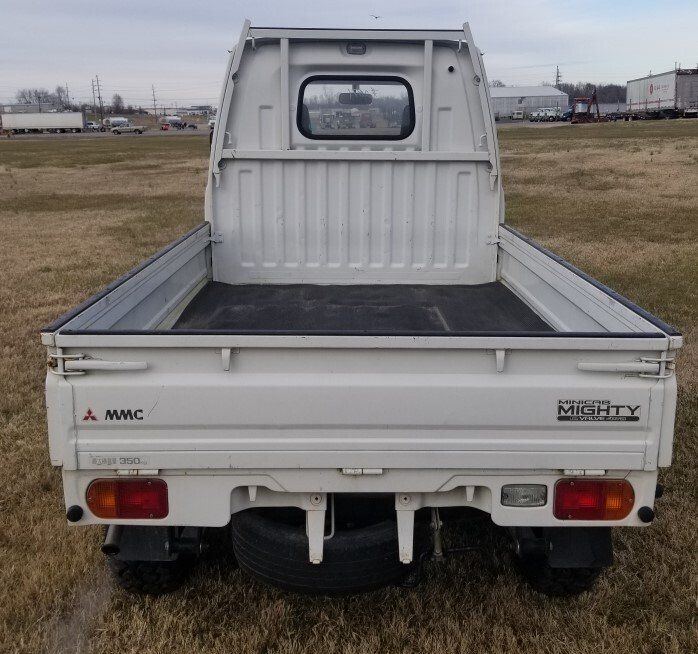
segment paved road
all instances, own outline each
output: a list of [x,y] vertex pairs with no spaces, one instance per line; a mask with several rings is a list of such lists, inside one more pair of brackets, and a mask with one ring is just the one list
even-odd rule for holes
[[[209,133],[209,127],[205,124],[199,126],[197,130],[186,129],[180,130],[170,130],[164,131],[159,129],[152,128],[139,135],[131,133],[116,135],[109,132],[95,132],[65,133],[59,134],[49,133],[40,134],[36,133],[11,135],[10,139],[23,140],[64,139],[100,139],[105,138],[112,139],[158,137],[174,138],[184,135],[196,135],[208,137]],[[6,139],[8,137],[4,134],[2,138]]]
[[[89,132],[54,134],[21,134],[13,135],[9,138],[20,140],[63,139],[112,139],[158,137],[173,138],[185,135],[208,137],[210,131],[207,124],[202,124],[195,130],[186,129],[180,130],[169,130],[165,131],[153,128],[139,135],[133,133],[116,135],[109,132]],[[545,122],[541,123],[525,121],[496,121],[497,129],[510,129],[526,127],[541,129],[570,126],[570,122]]]
[[538,128],[538,129],[570,126],[571,123],[562,121],[550,122],[531,122],[527,120],[523,121],[499,120],[501,121],[496,121],[497,129],[504,128],[506,129],[511,128],[519,128],[523,127]]

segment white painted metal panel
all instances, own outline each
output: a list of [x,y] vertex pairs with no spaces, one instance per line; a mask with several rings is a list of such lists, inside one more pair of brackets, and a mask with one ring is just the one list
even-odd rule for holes
[[487,226],[477,219],[494,199],[488,190],[486,172],[470,162],[271,161],[230,161],[221,176],[221,191],[214,198],[216,229],[223,234],[223,243],[214,247],[214,279],[227,282],[352,283],[406,282],[435,283],[481,283],[493,280],[496,245],[487,244]]
[[[346,466],[405,467],[421,466],[428,451],[429,467],[481,468],[496,461],[499,468],[527,467],[544,469],[574,467],[581,454],[587,468],[609,468],[609,460],[624,461],[628,467],[644,467],[647,442],[658,442],[663,412],[650,406],[650,392],[658,380],[612,373],[589,373],[578,370],[579,361],[633,361],[643,353],[601,352],[576,353],[521,351],[507,354],[504,372],[496,372],[495,357],[483,351],[335,350],[330,357],[324,350],[248,349],[233,355],[228,372],[222,366],[220,350],[94,350],[89,353],[95,360],[147,360],[147,370],[116,372],[91,371],[85,376],[70,378],[75,406],[75,438],[77,452],[115,452],[148,453],[146,468],[172,468],[174,460],[166,456],[179,451],[186,458],[209,452],[236,452],[235,456],[208,457],[206,467],[255,467],[263,460],[269,468],[284,468],[304,458],[304,467]],[[636,422],[571,422],[558,420],[558,399],[610,400],[613,404],[638,406]],[[107,420],[107,409],[142,410],[142,419]],[[97,420],[82,420],[89,408]]]
[[134,330],[152,330],[160,327],[162,322],[210,278],[210,226],[204,223],[180,241],[127,275],[125,279],[113,283],[111,290],[107,289],[88,306],[61,325],[61,329],[76,330],[100,330],[105,329]]
[[[495,280],[496,248],[492,242],[500,214],[500,185],[489,178],[499,170],[494,135],[481,96],[484,80],[475,73],[469,45],[428,39],[422,44],[415,32],[408,43],[372,38],[365,55],[347,58],[345,36],[335,32],[336,40],[305,42],[294,32],[265,32],[263,40],[247,43],[239,57],[239,70],[225,94],[227,103],[219,118],[225,145],[217,132],[215,160],[223,162],[208,187],[207,216],[224,241],[214,247],[214,280],[230,283],[268,282],[283,283],[483,283]],[[369,76],[390,74],[405,79],[414,93],[416,121],[413,133],[399,141],[364,141],[310,140],[301,134],[295,124],[300,85],[311,76],[332,74]],[[257,83],[262,76],[268,83]]]

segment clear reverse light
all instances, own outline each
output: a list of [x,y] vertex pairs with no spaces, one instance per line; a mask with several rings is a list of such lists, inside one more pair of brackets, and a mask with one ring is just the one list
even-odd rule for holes
[[501,492],[501,503],[503,506],[516,507],[536,507],[545,506],[547,499],[547,488],[545,485],[533,484],[514,484],[503,486]]

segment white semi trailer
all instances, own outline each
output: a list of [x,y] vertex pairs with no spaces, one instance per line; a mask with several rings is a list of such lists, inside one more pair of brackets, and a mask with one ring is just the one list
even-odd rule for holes
[[633,80],[627,81],[626,103],[628,112],[638,114],[644,114],[650,117],[698,117],[698,68],[693,69],[678,69]]
[[[611,527],[643,527],[653,521],[658,469],[670,465],[676,402],[675,355],[683,340],[676,330],[506,225],[498,143],[483,60],[467,25],[452,31],[251,28],[248,20],[227,65],[211,150],[203,223],[41,331],[49,355],[46,391],[51,462],[62,469],[67,518],[72,525],[107,525],[103,549],[120,584],[132,590],[158,594],[178,586],[190,570],[209,529],[224,528],[242,569],[282,588],[319,593],[358,592],[400,580],[431,552],[442,555],[441,523],[450,516],[477,514],[508,530],[519,567],[538,589],[553,594],[584,591],[612,560]],[[337,106],[348,116],[376,108],[374,125],[351,119],[331,128],[316,118]]]
[[83,112],[38,112],[34,113],[6,113],[1,115],[2,128],[13,133],[28,132],[82,132],[85,128],[85,118]]

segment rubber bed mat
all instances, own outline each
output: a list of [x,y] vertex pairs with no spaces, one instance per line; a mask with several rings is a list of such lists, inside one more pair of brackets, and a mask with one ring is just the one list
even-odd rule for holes
[[499,282],[477,285],[234,285],[210,281],[188,305],[174,326],[172,330],[194,330],[252,334],[288,334],[443,335],[471,332],[548,332],[555,331],[513,293]]

